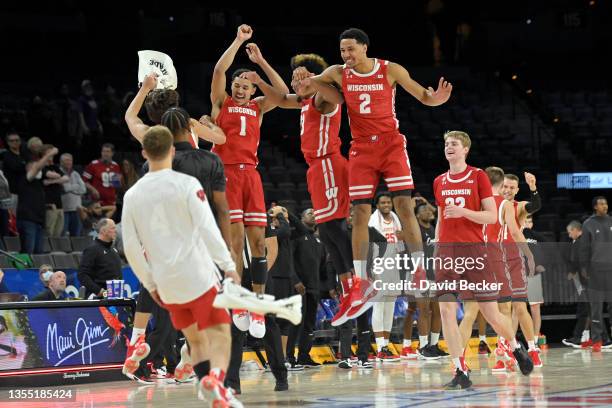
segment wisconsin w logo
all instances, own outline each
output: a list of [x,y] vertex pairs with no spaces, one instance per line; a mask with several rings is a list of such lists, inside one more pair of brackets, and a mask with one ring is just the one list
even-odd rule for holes
[[332,200],[332,199],[337,197],[338,187],[332,187],[328,189],[327,189],[325,194],[328,200]]

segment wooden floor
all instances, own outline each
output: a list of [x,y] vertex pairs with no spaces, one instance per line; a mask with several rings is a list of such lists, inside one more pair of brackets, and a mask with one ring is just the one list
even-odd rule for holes
[[[561,407],[580,406],[597,407],[612,406],[612,352],[591,353],[587,351],[564,348],[552,348],[542,353],[544,367],[535,369],[531,376],[525,377],[519,373],[493,374],[490,370],[494,360],[473,354],[468,356],[468,364],[472,370],[471,376],[474,386],[469,390],[448,392],[441,389],[441,385],[451,379],[451,361],[405,361],[397,363],[378,364],[373,370],[352,369],[344,370],[332,365],[289,374],[290,391],[284,392],[273,392],[274,380],[270,372],[243,372],[241,401],[248,407],[332,406],[337,407],[407,407],[411,406],[444,407],[454,406],[477,407],[491,406],[500,407]],[[140,385],[128,381],[82,385],[78,386],[77,403],[43,404],[47,407],[189,407],[208,406],[204,401],[198,401],[194,384],[177,384]],[[44,405],[19,403],[19,407],[41,407]],[[7,407],[18,405],[2,403]]]

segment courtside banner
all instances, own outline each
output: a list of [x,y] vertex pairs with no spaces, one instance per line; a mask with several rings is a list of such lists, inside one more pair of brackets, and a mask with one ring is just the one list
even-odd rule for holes
[[0,375],[8,370],[41,369],[60,367],[89,366],[99,364],[122,363],[126,353],[125,339],[130,337],[132,324],[133,304],[117,304],[124,301],[118,301],[112,304],[102,301],[89,301],[92,305],[73,307],[70,301],[65,301],[62,307],[57,307],[60,302],[35,302],[23,308],[18,302],[14,308],[5,308],[0,311]]
[[[39,271],[36,269],[27,269],[23,270],[11,269],[3,269],[4,275],[3,281],[10,292],[25,294],[30,300],[45,289],[39,278]],[[129,266],[122,267],[123,280],[125,281],[124,290],[124,296],[127,298],[136,298],[139,291],[139,282]],[[65,269],[67,281],[66,296],[69,298],[78,298],[80,283],[77,276],[78,271],[71,269]]]

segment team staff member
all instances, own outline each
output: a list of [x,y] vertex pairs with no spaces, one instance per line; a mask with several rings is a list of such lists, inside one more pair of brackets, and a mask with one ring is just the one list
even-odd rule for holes
[[79,281],[86,289],[86,297],[93,294],[99,297],[106,297],[106,280],[122,280],[121,259],[117,250],[113,247],[113,243],[116,238],[116,226],[113,220],[108,218],[104,218],[97,223],[98,236],[90,246],[83,251],[78,277]]

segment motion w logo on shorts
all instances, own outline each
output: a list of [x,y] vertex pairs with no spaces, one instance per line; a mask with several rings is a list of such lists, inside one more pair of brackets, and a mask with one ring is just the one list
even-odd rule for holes
[[338,187],[332,187],[328,189],[327,189],[325,193],[328,200],[333,200],[331,199],[337,198],[338,191]]

